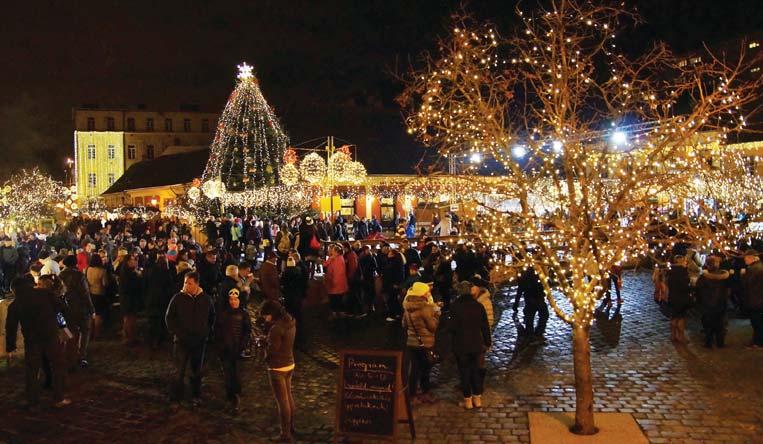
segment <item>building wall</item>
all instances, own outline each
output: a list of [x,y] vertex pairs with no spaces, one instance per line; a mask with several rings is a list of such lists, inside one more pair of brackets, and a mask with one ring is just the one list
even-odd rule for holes
[[[75,164],[75,175],[78,193],[81,199],[96,198],[124,173],[124,160],[123,133],[118,131],[108,132],[104,131],[100,132],[75,131],[74,136]],[[109,147],[113,147],[113,158],[109,158]],[[91,174],[95,174],[95,185],[90,181]],[[95,158],[92,158],[92,148],[95,152]]]
[[107,207],[112,208],[127,206],[152,206],[157,207],[161,210],[174,201],[180,196],[184,194],[184,186],[180,185],[173,185],[172,186],[145,188],[125,191],[126,192],[103,195],[104,203]]
[[[209,144],[216,128],[218,114],[189,111],[163,112],[141,110],[105,109],[74,109],[73,114],[75,133],[74,149],[75,153],[75,176],[79,196],[83,199],[97,197],[111,185],[110,180],[117,181],[132,164],[151,157],[150,148],[153,147],[153,157],[159,157],[168,146],[200,146]],[[87,159],[87,149],[90,144],[95,144],[96,159]],[[117,152],[113,159],[108,159],[107,150],[109,145],[114,145]],[[95,174],[96,185],[92,186],[89,181],[90,174]],[[169,119],[171,128],[165,125]],[[149,127],[149,118],[154,123]]]

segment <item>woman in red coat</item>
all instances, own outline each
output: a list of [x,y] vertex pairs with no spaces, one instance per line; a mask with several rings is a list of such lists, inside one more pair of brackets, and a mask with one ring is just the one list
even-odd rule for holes
[[342,300],[348,289],[348,284],[346,270],[346,266],[341,247],[337,245],[333,244],[329,246],[328,252],[329,256],[324,265],[325,272],[324,283],[327,293],[328,293],[332,319],[337,317],[338,313],[342,311]]

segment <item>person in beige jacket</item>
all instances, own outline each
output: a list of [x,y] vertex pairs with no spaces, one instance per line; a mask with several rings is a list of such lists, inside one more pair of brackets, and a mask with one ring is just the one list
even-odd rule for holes
[[[403,327],[407,333],[407,350],[410,362],[410,369],[408,387],[411,398],[427,403],[436,402],[430,394],[430,377],[431,367],[426,355],[426,350],[434,347],[435,338],[439,317],[439,308],[432,300],[429,286],[421,282],[416,282],[409,289],[403,302],[404,315],[403,320]],[[422,393],[417,396],[416,391],[420,384]]]
[[93,338],[99,338],[102,332],[104,317],[108,315],[109,303],[107,296],[107,290],[109,283],[109,274],[103,265],[101,256],[97,254],[93,254],[90,260],[89,265],[85,270],[84,273],[89,288],[92,301],[95,310]]

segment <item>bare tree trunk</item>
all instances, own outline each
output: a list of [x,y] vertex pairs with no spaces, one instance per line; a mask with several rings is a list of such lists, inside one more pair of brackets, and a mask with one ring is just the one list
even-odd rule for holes
[[591,352],[589,336],[590,330],[590,326],[585,326],[581,328],[577,326],[573,326],[573,353],[576,399],[576,405],[575,424],[571,429],[572,433],[584,435],[593,435],[599,431],[594,425],[592,373],[590,357]]

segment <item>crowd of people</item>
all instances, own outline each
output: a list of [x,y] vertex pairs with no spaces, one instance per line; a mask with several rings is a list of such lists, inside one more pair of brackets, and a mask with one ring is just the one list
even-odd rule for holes
[[[118,306],[122,343],[132,348],[142,342],[155,351],[171,338],[175,371],[169,391],[170,400],[184,400],[186,373],[190,384],[192,406],[200,405],[204,363],[210,351],[221,363],[230,411],[238,412],[241,392],[240,361],[264,349],[269,378],[281,421],[279,440],[287,442],[293,437],[295,407],[291,387],[295,366],[293,346],[306,338],[301,314],[309,292],[324,291],[329,300],[329,322],[366,318],[397,324],[404,330],[409,395],[417,402],[436,402],[430,391],[430,372],[445,356],[453,356],[458,367],[464,409],[481,408],[486,370],[485,357],[492,345],[492,329],[495,323],[490,278],[494,255],[484,244],[441,242],[437,234],[469,230],[451,214],[417,233],[413,215],[398,221],[405,228],[384,239],[379,221],[305,216],[287,220],[226,217],[208,219],[202,229],[207,241],[199,243],[191,227],[173,218],[126,217],[113,220],[76,218],[48,235],[35,232],[0,233],[0,290],[15,296],[8,312],[6,347],[11,358],[15,350],[18,323],[24,335],[27,394],[30,406],[38,404],[40,372],[45,376],[43,385],[53,390],[56,407],[71,403],[65,396],[66,374],[90,366],[89,343],[102,337],[107,326],[116,324],[113,314]],[[655,299],[670,309],[672,340],[685,343],[686,316],[696,297],[708,346],[723,347],[727,299],[750,312],[754,332],[753,347],[763,346],[763,302],[756,290],[763,282],[763,265],[754,249],[739,258],[712,256],[703,261],[691,249],[684,255],[675,255],[669,266],[654,269]],[[517,311],[523,298],[524,325],[519,325],[521,336],[542,342],[549,315],[545,292],[533,267],[519,271],[513,309]],[[610,270],[611,284],[621,305],[622,268]],[[144,335],[137,334],[137,316],[145,316],[148,326]],[[612,305],[609,291],[603,303]]]

